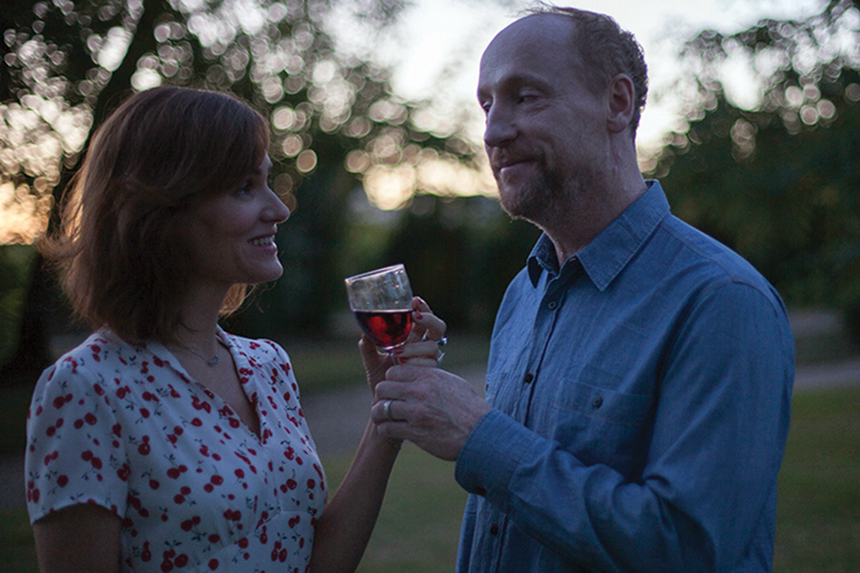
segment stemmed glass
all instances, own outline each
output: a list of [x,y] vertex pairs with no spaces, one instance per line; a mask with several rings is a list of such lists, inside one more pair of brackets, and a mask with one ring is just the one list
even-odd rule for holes
[[401,263],[346,278],[345,281],[350,307],[363,331],[382,353],[388,353],[405,343],[412,326],[412,291],[405,268]]

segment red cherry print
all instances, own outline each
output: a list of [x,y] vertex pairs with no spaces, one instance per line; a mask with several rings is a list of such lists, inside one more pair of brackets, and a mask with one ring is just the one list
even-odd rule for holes
[[57,479],[57,484],[61,487],[65,487],[69,481],[67,476],[65,475],[60,475]]
[[217,559],[214,558],[209,561],[208,566],[213,571],[217,569],[219,565],[219,563]]

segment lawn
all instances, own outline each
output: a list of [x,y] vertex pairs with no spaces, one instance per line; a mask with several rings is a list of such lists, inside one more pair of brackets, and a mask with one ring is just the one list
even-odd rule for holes
[[[847,388],[795,394],[792,424],[781,475],[776,538],[775,571],[781,573],[852,572],[860,568],[860,417],[860,387]],[[466,495],[453,482],[453,464],[438,461],[407,445],[397,463],[378,525],[359,571],[363,573],[384,572],[433,572],[453,570],[461,509]],[[32,542],[24,510],[0,512],[0,560],[8,573],[35,572]],[[350,461],[348,455],[324,460],[330,483],[338,484]]]

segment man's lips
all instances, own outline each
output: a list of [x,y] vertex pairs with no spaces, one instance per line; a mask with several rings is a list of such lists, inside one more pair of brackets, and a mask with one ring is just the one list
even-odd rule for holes
[[491,165],[494,171],[499,172],[504,169],[523,163],[530,162],[533,158],[525,155],[513,154],[497,151],[491,155]]

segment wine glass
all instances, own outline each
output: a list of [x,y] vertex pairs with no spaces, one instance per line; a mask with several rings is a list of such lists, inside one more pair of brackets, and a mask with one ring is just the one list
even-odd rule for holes
[[363,331],[374,343],[381,352],[388,353],[405,343],[412,326],[412,291],[405,268],[401,263],[346,278],[345,281],[350,307]]

